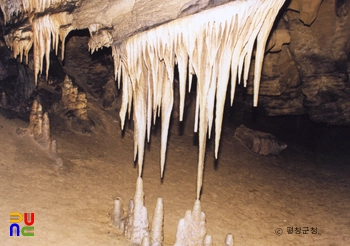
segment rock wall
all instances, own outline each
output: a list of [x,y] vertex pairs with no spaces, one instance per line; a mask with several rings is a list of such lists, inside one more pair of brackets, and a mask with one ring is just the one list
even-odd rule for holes
[[[286,10],[279,22],[284,22],[290,34],[290,43],[283,46],[281,51],[267,54],[264,63],[259,102],[260,111],[269,116],[282,115],[292,115],[309,114],[310,119],[315,122],[323,122],[338,125],[350,123],[350,93],[349,77],[350,23],[349,15],[350,5],[349,1],[324,0],[319,7],[317,18],[309,26],[304,24],[300,19],[303,15],[293,10]],[[252,88],[248,88],[247,92],[251,94]]]

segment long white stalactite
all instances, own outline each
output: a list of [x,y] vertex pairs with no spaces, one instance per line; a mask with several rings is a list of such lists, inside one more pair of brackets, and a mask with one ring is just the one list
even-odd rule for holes
[[127,112],[131,113],[131,106],[133,102],[134,138],[134,158],[138,157],[138,167],[139,177],[142,173],[145,139],[149,139],[152,120],[161,114],[161,178],[163,174],[170,117],[173,105],[173,88],[174,66],[178,65],[179,72],[180,108],[180,120],[182,120],[184,108],[186,81],[188,75],[190,85],[192,80],[191,76],[194,72],[198,78],[195,121],[195,131],[199,130],[199,149],[197,187],[197,199],[199,199],[202,185],[203,172],[207,133],[210,138],[215,111],[215,157],[217,158],[222,125],[224,105],[229,78],[231,73],[231,105],[233,101],[236,82],[242,82],[246,85],[253,50],[256,42],[255,62],[254,91],[253,105],[257,106],[262,66],[266,43],[275,19],[285,0],[238,0],[193,15],[178,19],[131,37],[121,44],[113,46],[113,52],[116,78],[122,78],[123,99],[120,113],[122,128],[124,127],[124,120]]

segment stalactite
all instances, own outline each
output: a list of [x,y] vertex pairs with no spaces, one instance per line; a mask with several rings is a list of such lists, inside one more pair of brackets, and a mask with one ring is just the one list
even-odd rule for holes
[[65,3],[76,1],[77,0],[22,0],[23,11],[27,12],[31,13],[29,12],[35,11],[36,13],[40,12],[44,12],[45,10],[46,9],[50,7],[54,8],[54,7],[62,4]]
[[89,26],[89,28],[90,38],[88,42],[88,48],[91,53],[92,53],[103,47],[110,47],[113,42],[112,34],[105,27],[99,24],[93,24]]
[[28,65],[28,54],[33,44],[33,34],[31,26],[28,22],[26,24],[4,36],[4,37],[6,44],[13,52],[14,57],[15,57],[19,56],[20,60],[21,63],[23,59],[23,54],[26,58],[26,62]]
[[161,177],[163,175],[168,132],[171,112],[173,104],[173,80],[174,64],[178,63],[180,82],[180,119],[182,119],[185,98],[186,78],[188,74],[190,83],[194,72],[198,79],[195,121],[195,131],[199,130],[199,150],[197,184],[197,200],[200,196],[204,164],[207,133],[210,138],[215,109],[215,157],[217,158],[218,148],[220,140],[223,111],[229,77],[231,73],[231,103],[233,100],[236,82],[246,84],[253,50],[256,42],[256,47],[253,106],[257,106],[262,63],[268,36],[278,12],[285,0],[246,1],[238,0],[189,16],[175,20],[131,37],[120,45],[112,47],[115,67],[115,77],[120,79],[120,73],[123,73],[123,96],[120,114],[123,128],[126,112],[130,112],[131,103],[133,99],[135,129],[134,134],[134,157],[138,156],[139,177],[142,173],[145,138],[149,139],[151,119],[160,114],[162,118],[161,155]]
[[[44,55],[46,59],[46,79],[48,79],[48,73],[50,65],[50,56],[51,46],[55,50],[57,55],[58,50],[58,46],[59,40],[63,43],[65,42],[65,39],[72,27],[68,28],[72,22],[73,16],[67,12],[62,12],[54,14],[48,14],[38,18],[33,19],[32,24],[33,28],[34,44],[34,69],[35,83],[37,83],[37,76],[42,73]],[[62,55],[63,53],[64,46],[62,46]]]
[[73,20],[73,16],[67,12],[62,12],[51,14],[47,14],[36,18],[32,13],[38,13],[43,12],[48,8],[54,8],[62,4],[77,1],[75,0],[16,0],[12,1],[4,0],[0,0],[0,7],[3,13],[5,23],[7,23],[13,14],[23,13],[29,16],[30,24],[26,23],[20,27],[13,33],[5,36],[6,43],[13,51],[15,57],[20,56],[20,61],[22,61],[23,53],[26,57],[26,63],[28,63],[28,52],[34,45],[34,65],[35,85],[37,82],[37,75],[42,73],[44,55],[46,59],[46,79],[48,79],[48,73],[50,65],[50,58],[51,44],[57,56],[59,40],[62,44],[62,52],[61,57],[64,58],[64,53],[65,39],[68,34],[73,28],[71,24]]
[[0,7],[2,11],[4,18],[4,23],[7,23],[10,19],[12,15],[16,15],[20,12],[22,11],[22,4],[23,0],[10,0],[12,1],[4,0],[0,0]]

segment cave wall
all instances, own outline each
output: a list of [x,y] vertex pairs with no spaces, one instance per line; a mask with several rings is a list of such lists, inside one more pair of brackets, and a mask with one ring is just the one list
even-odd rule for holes
[[[348,14],[350,7],[349,1],[323,0],[319,8],[317,18],[310,25],[306,25],[300,20],[301,16],[298,11],[286,10],[279,22],[283,22],[290,34],[290,43],[283,46],[281,51],[266,54],[264,63],[259,102],[260,112],[270,116],[281,115],[293,115],[308,114],[311,120],[315,122],[322,122],[336,125],[349,124],[350,120],[349,67],[349,50],[350,21]],[[248,93],[252,91],[248,89]]]

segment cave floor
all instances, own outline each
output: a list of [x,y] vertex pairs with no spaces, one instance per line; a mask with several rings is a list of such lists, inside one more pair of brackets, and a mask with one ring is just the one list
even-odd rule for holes
[[[127,123],[126,130],[122,134],[117,112],[112,110],[106,113],[96,107],[90,105],[90,117],[96,122],[96,130],[92,133],[86,134],[78,133],[68,130],[63,123],[56,119],[51,119],[52,139],[57,139],[58,153],[64,162],[62,167],[57,166],[54,160],[28,136],[18,136],[15,131],[19,127],[26,127],[28,123],[19,119],[9,119],[3,115],[0,116],[0,200],[0,229],[1,245],[131,245],[110,223],[109,214],[113,206],[113,201],[117,196],[122,199],[126,210],[129,199],[133,198],[137,174],[133,159],[133,136],[131,123]],[[223,245],[226,234],[233,233],[236,246],[247,245],[350,245],[350,179],[350,153],[344,148],[327,148],[311,151],[293,143],[277,157],[264,157],[251,152],[233,137],[234,128],[224,124],[218,161],[214,161],[213,140],[208,142],[201,204],[206,216],[207,233],[213,236],[214,245]],[[192,209],[195,200],[198,147],[195,143],[191,123],[186,123],[180,135],[178,123],[173,123],[169,139],[164,180],[160,179],[159,155],[160,149],[160,131],[155,129],[152,135],[150,144],[146,146],[143,176],[146,208],[151,222],[157,198],[163,197],[165,216],[164,228],[165,245],[172,245],[175,240],[176,230],[179,219],[183,218],[186,210]],[[34,237],[9,237],[9,216],[10,212],[35,212]],[[276,235],[276,228],[282,229],[282,235]],[[292,235],[287,232],[288,227],[293,227]]]

